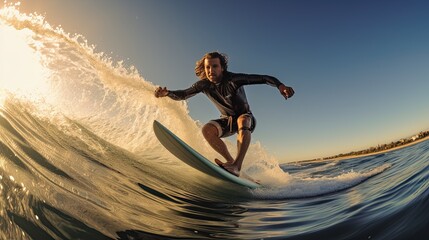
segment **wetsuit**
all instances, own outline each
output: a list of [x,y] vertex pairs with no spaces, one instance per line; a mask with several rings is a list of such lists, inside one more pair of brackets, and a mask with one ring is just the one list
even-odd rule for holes
[[207,79],[200,80],[193,84],[190,88],[183,90],[169,91],[167,96],[175,100],[184,100],[197,94],[198,93],[203,92],[215,105],[222,115],[220,119],[209,121],[212,123],[218,128],[220,137],[230,136],[237,131],[237,120],[240,115],[247,114],[252,117],[252,125],[250,129],[252,132],[256,125],[256,121],[251,112],[243,86],[245,85],[262,84],[267,84],[278,88],[282,83],[277,79],[271,76],[251,74],[244,74],[225,72],[222,81],[218,83],[214,83]]

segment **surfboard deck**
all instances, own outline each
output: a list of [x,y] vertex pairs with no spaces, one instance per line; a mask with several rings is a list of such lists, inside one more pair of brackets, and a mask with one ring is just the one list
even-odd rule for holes
[[174,155],[179,159],[190,166],[204,173],[216,178],[230,182],[253,189],[256,188],[261,187],[261,185],[246,179],[238,177],[228,172],[206,158],[196,151],[173,133],[162,124],[155,120],[153,123],[153,128],[156,136],[163,146]]

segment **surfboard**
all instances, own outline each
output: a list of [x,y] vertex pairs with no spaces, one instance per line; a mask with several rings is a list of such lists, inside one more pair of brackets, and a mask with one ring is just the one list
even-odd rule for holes
[[236,176],[228,172],[214,163],[210,161],[199,153],[178,137],[163,125],[155,120],[153,124],[154,133],[162,145],[175,156],[182,161],[188,165],[204,173],[213,177],[239,185],[253,189],[257,188],[262,186],[252,181],[242,178]]

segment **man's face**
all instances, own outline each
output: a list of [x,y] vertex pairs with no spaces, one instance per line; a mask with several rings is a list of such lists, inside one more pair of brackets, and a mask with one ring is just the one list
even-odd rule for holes
[[206,75],[208,79],[212,82],[217,83],[221,81],[223,76],[222,74],[223,72],[223,68],[221,67],[220,60],[219,58],[215,58],[209,59],[206,58],[204,61],[204,66]]

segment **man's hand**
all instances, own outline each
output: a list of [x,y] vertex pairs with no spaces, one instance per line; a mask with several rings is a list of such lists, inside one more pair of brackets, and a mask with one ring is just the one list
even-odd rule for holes
[[155,97],[159,98],[160,97],[164,97],[168,95],[168,91],[166,87],[162,88],[163,87],[158,87],[155,91]]
[[278,88],[281,94],[286,100],[294,95],[295,92],[294,92],[293,88],[286,86],[283,84],[278,87],[280,88]]

